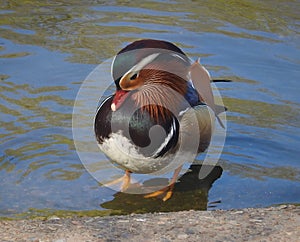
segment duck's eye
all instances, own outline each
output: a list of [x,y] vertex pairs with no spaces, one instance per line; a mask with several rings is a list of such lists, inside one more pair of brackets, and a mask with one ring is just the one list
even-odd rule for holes
[[135,80],[137,77],[137,73],[133,74],[130,78],[130,80]]

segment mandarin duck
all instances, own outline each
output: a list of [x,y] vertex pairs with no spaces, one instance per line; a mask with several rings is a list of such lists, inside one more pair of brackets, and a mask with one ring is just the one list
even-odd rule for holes
[[128,45],[117,54],[112,63],[112,75],[116,88],[115,93],[102,101],[97,110],[94,122],[94,130],[98,145],[103,152],[112,162],[125,171],[125,176],[113,181],[122,183],[121,191],[125,191],[130,186],[131,173],[150,174],[160,174],[172,170],[174,174],[168,185],[164,188],[144,196],[146,198],[163,195],[163,201],[168,200],[172,195],[173,189],[184,163],[199,153],[204,152],[210,143],[214,127],[215,118],[217,114],[210,82],[211,78],[206,69],[197,60],[193,63],[181,49],[175,45],[166,41],[150,39],[142,39]]

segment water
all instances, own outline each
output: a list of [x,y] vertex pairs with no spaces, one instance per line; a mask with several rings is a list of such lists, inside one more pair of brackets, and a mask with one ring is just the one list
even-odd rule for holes
[[[155,211],[174,211],[186,209],[200,209],[262,207],[283,203],[300,203],[300,168],[299,159],[300,135],[299,60],[299,3],[295,1],[200,1],[150,1],[113,4],[109,1],[84,3],[75,0],[55,2],[27,1],[2,1],[0,13],[0,174],[1,179],[0,198],[0,216],[24,216],[47,209],[69,211],[98,210],[125,213]],[[201,56],[201,61],[216,79],[229,78],[235,82],[217,84],[227,108],[228,134],[219,165],[206,180],[195,183],[194,175],[199,167],[194,167],[194,172],[185,176],[176,188],[175,196],[166,203],[156,199],[143,199],[138,195],[119,193],[101,186],[84,168],[75,150],[72,135],[72,115],[74,100],[84,79],[96,66],[112,56],[128,43],[141,38],[152,38],[169,40],[177,44],[193,59]]]

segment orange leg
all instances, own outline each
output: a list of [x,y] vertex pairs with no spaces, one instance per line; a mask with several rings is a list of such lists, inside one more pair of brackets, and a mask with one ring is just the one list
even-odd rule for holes
[[126,191],[128,188],[130,184],[131,178],[131,172],[128,170],[126,170],[124,175],[121,177],[117,179],[110,182],[103,184],[106,186],[111,186],[122,182],[122,184],[120,190],[122,192]]
[[124,178],[123,181],[121,188],[121,192],[123,192],[127,190],[130,184],[131,178],[131,172],[128,170],[126,170],[124,175],[123,178]]
[[166,201],[172,197],[170,196],[172,196],[175,183],[177,180],[179,174],[182,168],[182,165],[175,170],[172,178],[168,186],[164,188],[149,194],[144,196],[145,198],[149,198],[156,197],[162,194],[166,193],[162,200],[165,201]]

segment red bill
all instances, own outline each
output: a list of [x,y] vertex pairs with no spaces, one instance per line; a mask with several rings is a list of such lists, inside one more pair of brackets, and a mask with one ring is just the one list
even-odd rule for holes
[[113,100],[111,106],[112,111],[116,111],[123,103],[129,94],[129,92],[127,91],[121,90],[117,90],[116,92]]

